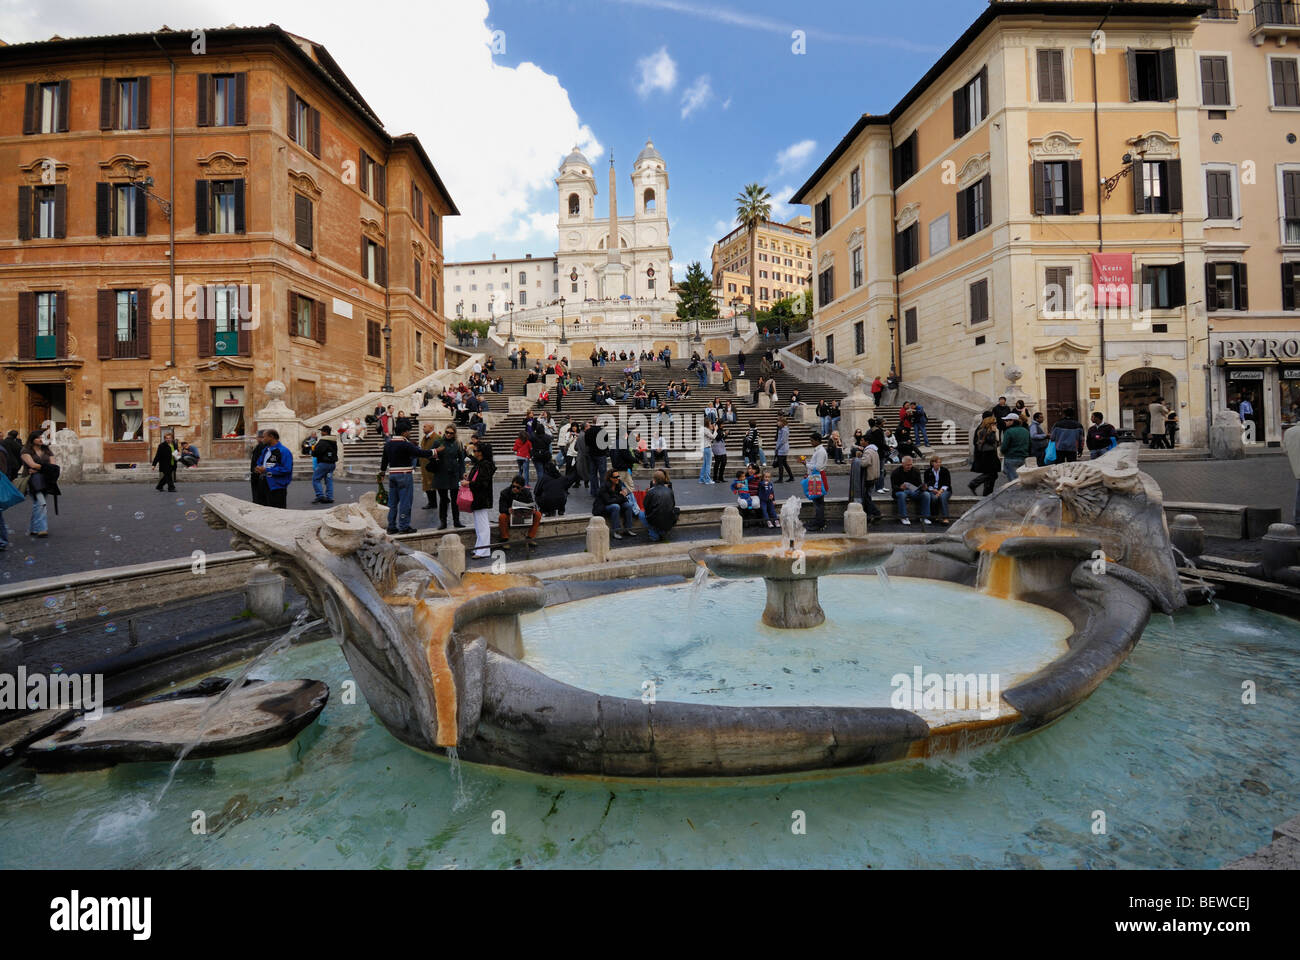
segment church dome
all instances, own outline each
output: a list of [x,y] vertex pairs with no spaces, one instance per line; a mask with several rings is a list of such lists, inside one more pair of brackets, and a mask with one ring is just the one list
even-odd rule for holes
[[571,153],[562,161],[561,168],[575,164],[587,167],[591,167],[591,163],[579,149],[575,144]]
[[656,160],[662,163],[663,158],[654,147],[652,140],[648,139],[645,146],[637,156],[634,165],[638,166],[642,163],[649,160]]

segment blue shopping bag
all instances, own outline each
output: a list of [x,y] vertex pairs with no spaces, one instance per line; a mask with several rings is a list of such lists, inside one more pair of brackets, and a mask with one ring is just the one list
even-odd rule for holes
[[0,512],[24,501],[26,498],[4,474],[0,473]]
[[1057,460],[1058,456],[1056,444],[1054,440],[1049,440],[1044,456],[1043,461],[1043,465],[1054,464]]

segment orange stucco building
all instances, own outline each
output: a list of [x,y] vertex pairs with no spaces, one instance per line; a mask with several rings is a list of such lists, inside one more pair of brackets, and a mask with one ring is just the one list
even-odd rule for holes
[[163,430],[195,442],[207,457],[240,458],[269,380],[286,384],[285,401],[304,419],[389,382],[399,387],[435,371],[445,359],[441,220],[458,211],[416,136],[391,136],[324,47],[274,26],[47,41],[0,47],[0,194],[13,212],[0,218],[0,423],[27,432],[49,419],[80,434],[88,465],[147,461]]

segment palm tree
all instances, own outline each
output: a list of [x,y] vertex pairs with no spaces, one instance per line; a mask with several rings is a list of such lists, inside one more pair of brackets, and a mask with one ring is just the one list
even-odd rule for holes
[[746,228],[749,234],[750,288],[750,320],[752,326],[756,320],[757,269],[756,246],[756,231],[760,225],[771,217],[771,196],[766,187],[757,183],[751,183],[746,185],[736,199],[737,207],[737,222]]

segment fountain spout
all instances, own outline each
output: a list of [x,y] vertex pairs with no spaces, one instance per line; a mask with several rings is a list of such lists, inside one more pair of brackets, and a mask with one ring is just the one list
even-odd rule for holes
[[780,513],[781,540],[783,548],[792,553],[796,553],[801,549],[805,538],[805,527],[800,519],[801,499],[796,495],[792,495],[783,506]]

